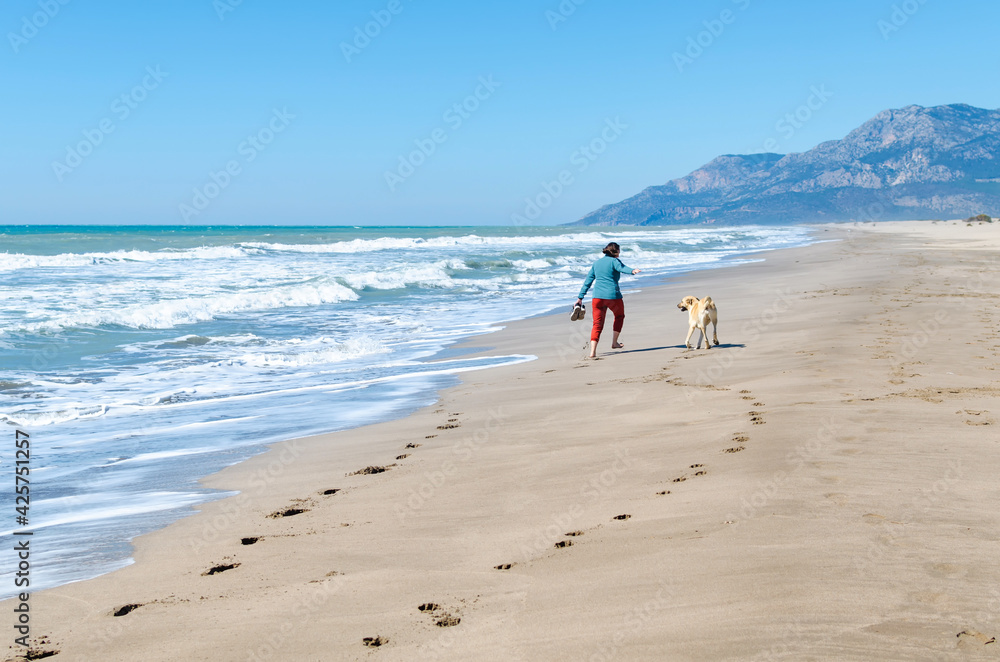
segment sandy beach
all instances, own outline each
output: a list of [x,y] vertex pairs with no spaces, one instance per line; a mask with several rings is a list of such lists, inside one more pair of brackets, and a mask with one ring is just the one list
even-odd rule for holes
[[[467,374],[435,404],[401,420],[287,443],[203,481],[240,495],[204,505],[198,514],[135,541],[135,565],[102,577],[30,595],[34,651],[59,651],[54,660],[820,660],[955,660],[1000,658],[1000,534],[997,375],[1000,224],[910,222],[818,227],[815,245],[756,255],[752,264],[691,273],[626,297],[625,350],[611,352],[608,328],[595,361],[585,359],[591,321],[569,322],[570,291],[565,312],[521,321],[470,344],[487,353],[536,354],[537,361]],[[686,351],[687,319],[675,304],[688,294],[717,301],[720,347]],[[8,660],[18,652],[8,634]]]

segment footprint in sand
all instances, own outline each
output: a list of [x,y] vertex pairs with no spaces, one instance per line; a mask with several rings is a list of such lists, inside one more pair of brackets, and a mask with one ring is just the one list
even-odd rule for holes
[[838,493],[828,493],[824,494],[824,497],[833,501],[836,505],[841,506],[846,506],[850,501],[848,495],[844,493]]
[[383,473],[387,471],[395,465],[387,465],[385,466],[369,466],[351,473],[347,476],[360,475],[371,475]]
[[365,646],[370,647],[379,647],[388,643],[389,639],[379,636],[373,637],[367,637],[363,638],[362,642]]
[[502,564],[495,566],[494,565],[494,569],[503,571],[511,569],[515,563],[504,563],[506,564]]
[[407,449],[415,449],[421,446],[421,444],[417,443],[409,443],[404,447]]
[[222,573],[236,568],[242,564],[233,562],[235,563],[229,563],[217,565],[209,569],[202,573],[202,576],[209,576]]
[[[124,616],[144,605],[141,603],[134,603],[132,604],[127,604],[120,607],[115,610],[112,615],[115,617],[119,617]],[[37,658],[27,658],[30,659],[39,659]]]
[[438,614],[433,613],[441,610],[441,606],[435,603],[425,603],[418,606],[418,610],[425,613],[431,613],[435,619],[435,625],[439,627],[451,627],[457,625],[461,622],[461,618],[446,612]]
[[276,511],[266,517],[274,519],[294,516],[302,513],[309,512],[309,509],[299,508],[287,508],[282,510]]
[[996,644],[996,637],[984,634],[970,628],[962,631],[955,636],[958,638],[958,647],[961,649],[974,649]]
[[563,548],[568,547],[573,545],[573,542],[569,540],[563,540],[565,541],[560,541],[556,543],[555,543],[554,547],[557,548]]
[[657,495],[662,496],[671,494],[671,491],[669,490],[665,490],[663,491],[657,492]]
[[630,519],[631,515],[629,514],[623,514],[613,517],[614,520],[617,520],[622,521]]
[[324,490],[320,493],[320,494],[324,496],[330,496],[335,494],[342,490],[340,489],[342,488],[332,488]]
[[704,467],[704,464],[693,464],[688,468],[692,468],[692,469]]
[[569,532],[564,534],[565,536],[570,537],[575,537],[584,535],[584,531],[572,531],[574,532]]
[[411,455],[409,454],[401,454],[403,455],[396,456],[395,459],[398,460],[402,460],[407,458]]
[[453,616],[447,613],[443,613],[435,622],[435,625],[439,627],[450,627],[458,625],[461,621],[460,617]]
[[684,482],[687,480],[686,476],[682,476],[677,478],[676,478],[671,482],[676,483]]
[[745,446],[736,446],[738,447],[733,447],[725,449],[724,452],[727,453],[736,453],[745,450]]
[[242,537],[241,540],[241,545],[247,546],[256,544],[260,539],[257,537]]

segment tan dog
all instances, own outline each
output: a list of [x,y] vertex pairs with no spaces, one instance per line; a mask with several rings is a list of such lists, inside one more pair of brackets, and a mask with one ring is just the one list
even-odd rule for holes
[[686,296],[677,306],[680,310],[689,312],[689,331],[685,342],[686,348],[691,349],[690,341],[695,330],[701,331],[697,348],[700,348],[703,337],[708,350],[711,346],[707,336],[707,326],[710,321],[713,326],[713,341],[715,345],[719,345],[717,334],[717,309],[710,296],[700,300],[692,296]]

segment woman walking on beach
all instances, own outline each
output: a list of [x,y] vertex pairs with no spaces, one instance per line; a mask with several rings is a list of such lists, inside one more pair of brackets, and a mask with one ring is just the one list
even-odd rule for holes
[[588,274],[580,291],[576,305],[581,306],[583,299],[593,283],[595,291],[592,300],[593,324],[591,338],[590,358],[595,358],[597,345],[604,326],[606,312],[610,309],[614,316],[612,345],[613,349],[624,348],[618,340],[623,326],[625,316],[623,299],[618,283],[621,273],[638,274],[641,270],[628,268],[619,258],[620,245],[612,241],[603,250],[604,256],[595,262]]

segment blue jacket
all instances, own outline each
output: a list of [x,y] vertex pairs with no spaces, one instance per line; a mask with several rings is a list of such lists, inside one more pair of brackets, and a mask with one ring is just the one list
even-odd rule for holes
[[583,299],[593,283],[594,287],[593,297],[603,299],[623,299],[618,283],[621,273],[631,274],[633,270],[622,263],[620,259],[608,256],[604,256],[595,262],[588,274],[580,291],[579,298]]

